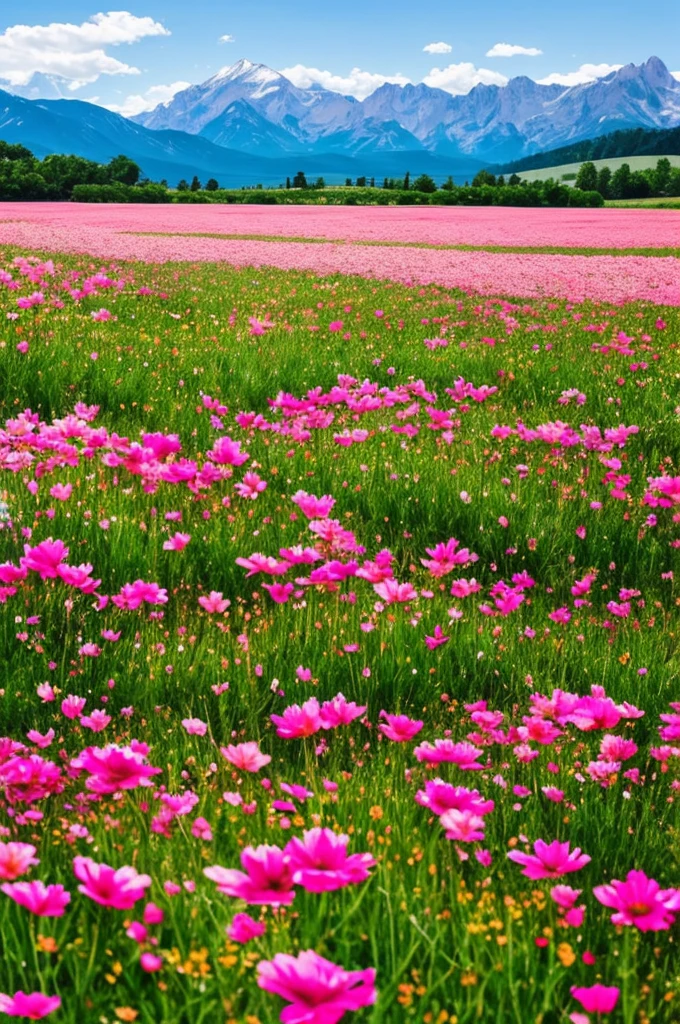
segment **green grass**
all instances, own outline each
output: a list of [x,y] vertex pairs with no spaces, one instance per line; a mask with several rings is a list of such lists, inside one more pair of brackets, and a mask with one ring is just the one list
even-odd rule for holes
[[[140,478],[94,457],[56,466],[45,452],[19,472],[1,472],[0,487],[18,528],[67,541],[72,565],[90,561],[106,595],[138,577],[159,582],[171,596],[161,621],[143,612],[94,611],[93,599],[33,576],[0,609],[0,733],[27,743],[26,731],[56,729],[55,743],[41,754],[63,764],[88,745],[143,740],[168,792],[196,791],[200,804],[165,837],[150,830],[153,789],[82,802],[83,777],[40,804],[43,821],[3,819],[14,835],[37,846],[40,865],[28,877],[64,883],[74,896],[63,918],[35,918],[2,896],[0,990],[59,992],[64,1002],[54,1024],[114,1024],[122,1007],[137,1010],[139,1024],[271,1024],[283,1005],[255,985],[255,960],[311,947],[348,968],[377,967],[377,1007],[346,1016],[348,1024],[452,1023],[563,1024],[577,1007],[569,986],[601,982],[626,988],[610,1024],[674,1024],[680,1017],[677,933],[619,934],[591,888],[637,866],[669,887],[680,878],[675,757],[665,772],[650,756],[661,714],[678,695],[678,554],[671,511],[643,506],[647,476],[680,473],[677,366],[680,312],[644,304],[493,303],[435,286],[417,289],[357,278],[213,265],[127,265],[117,269],[127,286],[57,310],[45,305],[9,321],[17,293],[0,290],[0,417],[11,419],[28,407],[46,421],[66,416],[78,401],[101,406],[95,423],[136,440],[143,430],[180,434],[185,458],[200,459],[218,436],[201,404],[205,393],[228,405],[223,428],[249,451],[268,487],[254,502],[237,498],[228,480],[199,495],[175,484],[145,492]],[[526,766],[505,746],[491,746],[491,769],[467,774],[445,764],[435,774],[495,799],[484,845],[494,856],[490,867],[460,859],[438,824],[413,798],[427,776],[408,745],[382,741],[376,728],[381,708],[424,720],[420,741],[451,733],[460,740],[473,728],[462,705],[483,699],[521,726],[532,691],[588,693],[591,683],[646,710],[645,717],[611,731],[636,738],[640,785],[619,778],[609,789],[581,778],[603,735],[567,728],[563,738]],[[351,834],[351,851],[371,851],[379,862],[370,882],[321,896],[299,891],[291,910],[266,911],[267,936],[242,950],[226,943],[223,929],[241,905],[217,893],[201,872],[208,863],[234,867],[246,842],[282,844],[316,822]],[[291,497],[298,488],[338,499],[332,514],[366,546],[368,559],[387,546],[395,555],[395,576],[434,596],[376,613],[371,585],[352,578],[337,592],[311,587],[296,604],[273,605],[257,576],[248,581],[234,558],[313,540]],[[279,433],[241,431],[232,418],[242,409],[276,419],[267,399],[333,387],[341,373],[389,387],[420,380],[451,408],[444,390],[458,377],[500,389],[487,402],[456,410],[451,445],[428,428],[423,398],[417,438],[391,432],[399,405],[356,418],[343,406],[330,406],[335,422],[299,441]],[[151,896],[167,914],[153,931],[165,963],[160,975],[144,975],[125,923],[141,914],[103,909],[77,893],[70,860],[77,853],[152,874]],[[624,502],[610,498],[597,452],[491,438],[493,425],[561,420],[604,427],[635,423],[641,428],[616,455],[631,478]],[[586,869],[562,880],[582,889],[587,918],[579,929],[559,928],[548,881],[529,882],[505,856],[523,837],[568,840],[593,857]],[[278,740],[268,718],[290,703],[338,693],[367,706],[367,720],[324,735],[329,751],[316,757],[315,742]],[[307,785],[316,795],[283,830],[257,777],[231,771],[217,747],[254,738],[274,758],[261,775]],[[494,582],[525,570],[538,582],[517,613],[491,620],[477,609]],[[451,536],[478,554],[479,562],[437,582],[419,564],[427,549]],[[61,716],[58,704],[71,692],[114,716],[106,732],[96,735]],[[591,569],[599,574],[592,592],[566,628],[547,619],[552,609],[572,603],[571,584]],[[639,588],[645,606],[605,629],[606,605],[624,587]],[[232,600],[228,614],[217,619],[198,609],[197,596],[213,589]],[[449,582],[475,575],[485,590],[461,602],[449,596]],[[0,562],[17,560],[27,537],[0,530]],[[621,333],[634,339],[634,357],[592,350]],[[371,430],[367,442],[342,449],[331,436],[361,426]],[[56,257],[60,273],[100,269],[92,258]],[[223,801],[221,793],[236,790],[259,805],[251,817]],[[163,541],[178,528],[193,537],[183,553],[163,551]],[[161,888],[164,881],[195,881],[197,890],[168,899]],[[180,722],[195,715],[210,726],[204,738],[187,735]],[[588,396],[583,407],[558,405],[560,393],[575,387]],[[423,641],[439,623],[452,639],[432,652]],[[196,813],[212,825],[212,843],[190,835]],[[52,501],[48,489],[58,481],[75,487],[68,502]],[[540,791],[551,783],[565,790],[565,804],[551,804]],[[249,316],[277,325],[261,337],[250,334]],[[49,679],[57,703],[41,703],[35,687]],[[90,313],[105,305],[118,320],[94,324]],[[78,654],[86,641],[101,643],[99,659]],[[425,348],[444,326],[449,348]],[[103,628],[123,631],[117,644],[100,640]],[[337,803],[322,787],[324,777],[338,782]],[[75,824],[87,827],[92,843],[69,834]],[[298,681],[297,665],[312,669],[312,682]],[[36,500],[25,485],[35,474],[40,488]],[[231,687],[218,698],[210,687],[227,680]],[[598,958],[593,968],[581,962],[586,949]],[[173,509],[183,512],[179,524],[163,519]]]
[[316,244],[430,249],[443,251],[484,252],[503,254],[597,256],[610,255],[615,256],[680,257],[680,247],[663,246],[657,247],[580,247],[558,246],[485,245],[433,243],[402,241],[372,240],[349,240],[337,238],[267,235],[261,234],[205,232],[129,232],[121,232],[142,237],[197,237],[227,240],[256,241],[284,243]]

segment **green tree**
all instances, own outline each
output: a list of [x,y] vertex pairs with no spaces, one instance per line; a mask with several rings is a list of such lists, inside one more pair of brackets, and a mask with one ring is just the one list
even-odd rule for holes
[[508,180],[508,185],[514,187],[521,184],[521,178],[515,173],[513,173]]
[[138,182],[141,172],[140,167],[132,160],[124,155],[119,155],[111,160],[108,165],[109,174],[112,181],[118,181],[128,185],[134,185]]
[[293,179],[293,188],[300,189],[306,189],[308,186],[306,177],[303,171],[298,171],[295,175]]
[[291,180],[289,176],[288,177],[287,175],[285,188],[290,191],[291,185]]
[[490,186],[492,187],[496,185],[496,179],[495,175],[485,169],[480,169],[472,180],[472,187]]
[[668,187],[672,169],[670,161],[666,156],[658,160],[656,167],[652,173],[652,186],[655,193],[659,195],[663,195],[667,194]]
[[315,189],[323,189],[327,186],[324,178],[325,177],[321,176],[316,179],[314,186]]
[[197,175],[194,175],[191,182],[190,189],[191,192],[197,192],[201,190],[201,183]]
[[608,166],[604,166],[598,171],[596,189],[605,199],[610,197],[611,193],[611,186],[612,172]]
[[453,177],[450,174],[445,181],[441,186],[441,190],[448,192],[453,192],[455,185]]
[[177,184],[177,192],[184,192],[189,191],[189,185],[187,181],[183,177]]
[[414,180],[412,187],[416,191],[426,193],[433,193],[437,191],[437,186],[434,180],[428,174],[423,174]]
[[615,199],[624,199],[632,197],[633,186],[631,169],[628,163],[623,163],[614,173],[611,180],[611,196]]
[[675,197],[680,196],[680,167],[672,167],[668,182],[666,193],[669,196]]
[[410,173],[407,169],[403,182],[403,186],[404,191],[408,191],[410,187]]
[[577,174],[574,187],[584,191],[592,191],[597,190],[598,178],[598,173],[595,164],[591,161],[587,161],[581,165]]
[[356,180],[356,186],[359,188],[365,188],[367,184],[367,180],[366,176],[359,176]]
[[208,191],[216,191],[219,189],[219,185],[218,181],[214,178],[209,178],[204,188]]

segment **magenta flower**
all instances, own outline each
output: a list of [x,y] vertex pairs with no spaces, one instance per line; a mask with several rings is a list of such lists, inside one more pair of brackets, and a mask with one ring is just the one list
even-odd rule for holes
[[424,723],[420,720],[414,720],[405,715],[391,715],[381,710],[379,717],[385,719],[385,723],[379,725],[379,730],[389,739],[395,742],[408,742],[417,734],[421,731]]
[[348,702],[342,693],[338,693],[332,700],[324,702],[320,710],[321,727],[325,730],[336,728],[342,725],[350,724],[354,719],[359,718],[365,714],[367,706],[359,706],[354,702]]
[[208,728],[207,723],[197,718],[192,718],[188,719],[183,719],[181,724],[189,735],[193,735],[204,736],[206,733]]
[[319,704],[317,699],[313,697],[308,700],[301,706],[296,704],[286,708],[281,716],[273,714],[269,717],[277,727],[277,737],[289,739],[303,738],[317,732],[322,727],[322,723]]
[[396,603],[405,603],[417,599],[418,595],[417,592],[410,583],[399,583],[394,579],[388,578],[374,585],[374,589],[378,596],[388,605]]
[[85,771],[90,775],[85,784],[90,791],[102,794],[107,794],[151,785],[151,777],[159,774],[162,769],[146,764],[146,756],[148,752],[146,745],[133,741],[132,745],[123,747],[113,743],[101,748],[89,747],[70,763],[73,768]]
[[620,991],[618,987],[608,987],[601,984],[596,984],[590,987],[580,987],[572,986],[570,990],[572,997],[580,1003],[587,1012],[600,1013],[611,1013],[618,1002]]
[[149,973],[153,973],[161,970],[163,963],[162,957],[147,951],[142,953],[140,956],[140,965],[145,972]]
[[287,603],[295,588],[294,584],[289,582],[287,583],[262,584],[263,588],[267,590],[272,600],[278,604],[282,604]]
[[304,491],[298,490],[291,499],[301,510],[308,519],[314,519],[318,518],[323,519],[327,518],[332,509],[335,504],[335,499],[329,495],[325,495],[319,498]]
[[609,884],[595,887],[592,892],[600,903],[616,911],[611,917],[612,923],[618,925],[633,925],[643,932],[650,931],[667,930],[673,922],[676,914],[680,913],[680,890],[674,889],[662,890],[655,880],[647,877],[643,870],[631,870],[624,881],[614,880]]
[[245,473],[242,482],[234,484],[234,489],[240,497],[253,500],[267,488],[267,482],[262,479],[257,473],[251,471]]
[[255,773],[271,761],[271,756],[261,752],[257,741],[251,741],[244,743],[219,748],[226,760],[241,770]]
[[485,824],[483,818],[468,810],[459,810],[454,808],[444,812],[440,817],[440,821],[445,830],[446,839],[461,842],[468,842],[483,841]]
[[121,910],[131,909],[138,900],[144,898],[146,889],[153,883],[149,875],[139,874],[131,865],[115,869],[103,863],[97,863],[90,858],[76,855],[73,862],[74,875],[84,884],[77,886],[80,892],[99,904]]
[[7,881],[12,881],[29,870],[33,866],[39,864],[39,859],[35,858],[36,846],[20,842],[12,842],[6,843],[0,842],[0,879]]
[[257,847],[247,846],[241,854],[241,863],[244,871],[224,868],[218,865],[204,868],[204,875],[217,884],[219,892],[243,900],[250,905],[289,905],[294,898],[292,873],[283,852],[278,846],[262,845]]
[[0,1012],[12,1017],[20,1017],[32,1020],[39,1020],[58,1009],[61,1005],[61,1000],[59,996],[47,996],[37,992],[28,994],[20,990],[12,996],[0,993]]
[[290,1004],[281,1012],[280,1019],[284,1024],[336,1024],[346,1013],[374,1004],[377,997],[375,985],[375,969],[371,968],[360,971],[349,971],[327,960],[311,950],[299,952],[297,957],[287,954],[276,954],[272,961],[260,961],[257,966],[258,974],[258,985],[263,989],[278,995]]
[[335,833],[331,829],[318,827],[304,832],[302,840],[296,837],[290,840],[284,850],[295,883],[310,892],[323,892],[336,890],[351,884],[358,884],[369,878],[369,869],[375,865],[375,859],[368,853],[347,855],[349,836]]
[[62,917],[71,897],[62,885],[51,885],[45,886],[43,882],[37,880],[30,882],[5,883],[0,887],[3,893],[19,904],[38,916],[49,917]]
[[484,766],[478,763],[478,758],[483,754],[483,750],[468,742],[455,743],[448,739],[435,739],[434,745],[424,742],[414,749],[415,756],[418,760],[429,764],[435,764],[446,762],[454,763],[462,770],[482,770]]
[[24,569],[38,572],[43,580],[57,577],[57,567],[68,557],[69,550],[61,540],[53,541],[51,537],[32,548],[28,544],[24,545],[24,556],[20,560],[20,566]]
[[177,532],[170,538],[163,543],[163,550],[170,551],[182,551],[187,546],[191,539],[191,534]]
[[237,913],[232,920],[231,924],[226,928],[226,934],[229,939],[240,944],[245,944],[254,939],[262,936],[266,930],[266,926],[264,922],[257,922],[251,916],[246,913]]
[[231,603],[228,599],[224,599],[221,592],[211,591],[208,596],[204,595],[198,598],[198,603],[204,610],[210,614],[221,614],[229,608]]
[[508,858],[524,866],[523,875],[533,880],[548,878],[557,878],[569,873],[581,870],[591,860],[590,856],[581,853],[580,848],[576,848],[571,852],[569,842],[560,843],[557,839],[549,844],[539,839],[534,844],[534,855],[524,853],[514,850],[508,853]]

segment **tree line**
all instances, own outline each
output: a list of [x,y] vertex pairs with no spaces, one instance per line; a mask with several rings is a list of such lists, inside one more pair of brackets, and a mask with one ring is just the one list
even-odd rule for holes
[[530,170],[537,170],[567,164],[640,155],[662,156],[680,154],[680,127],[668,129],[647,129],[643,128],[621,129],[593,139],[587,139],[552,150],[519,159],[491,169],[505,174]]
[[413,178],[407,170],[403,178],[384,178],[379,186],[373,178],[346,179],[345,187],[327,187],[323,177],[310,181],[302,170],[278,189],[263,189],[261,185],[251,189],[230,190],[220,189],[218,179],[210,178],[203,185],[196,174],[191,181],[181,180],[175,190],[170,190],[166,181],[155,183],[143,179],[139,165],[122,154],[103,165],[78,156],[52,155],[39,160],[24,146],[0,141],[0,201],[67,200],[98,203],[118,202],[123,203],[298,203],[342,205],[424,205],[577,206],[602,206],[602,196],[597,189],[572,188],[551,179],[540,182],[523,182],[516,174],[506,179],[481,170],[472,181],[457,186],[451,176],[440,186],[426,173]]
[[597,191],[605,199],[638,199],[654,197],[680,197],[680,167],[673,167],[666,156],[657,160],[656,167],[632,171],[629,164],[624,162],[614,172],[606,165],[598,169],[592,161],[584,161],[575,177],[574,186],[585,191]]

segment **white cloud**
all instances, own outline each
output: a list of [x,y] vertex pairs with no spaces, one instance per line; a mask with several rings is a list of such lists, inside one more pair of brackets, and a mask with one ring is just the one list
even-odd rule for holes
[[398,73],[391,76],[368,72],[354,67],[347,76],[336,75],[329,71],[308,67],[298,64],[293,67],[282,69],[280,73],[300,88],[307,88],[316,83],[332,91],[353,96],[360,100],[367,97],[383,84],[388,83],[403,85],[410,84],[410,79]]
[[140,70],[109,55],[106,51],[107,47],[138,42],[146,37],[171,35],[163,25],[149,17],[138,17],[126,11],[97,13],[82,24],[56,23],[29,26],[20,24],[8,27],[0,36],[0,76],[14,85],[26,85],[35,72],[60,75],[82,84],[94,82],[100,75],[138,74]]
[[571,87],[577,85],[589,83],[606,76],[612,72],[620,69],[623,65],[619,64],[608,64],[604,63],[598,64],[587,63],[582,65],[575,71],[565,74],[553,73],[542,79],[538,80],[539,84],[558,84]]
[[680,81],[680,71],[674,71],[676,72],[671,72],[671,75],[676,79],[679,81]]
[[452,46],[444,42],[434,42],[429,44],[428,44],[423,48],[423,52],[434,54],[446,54],[452,52]]
[[433,68],[423,80],[426,85],[446,91],[454,95],[466,94],[476,85],[481,84],[502,86],[507,84],[509,78],[497,72],[482,68],[477,68],[474,64],[467,62],[456,64],[451,64],[444,68]]
[[225,34],[219,37],[218,42],[223,43],[231,43],[235,41],[235,37],[230,34]]
[[[101,104],[108,109],[127,117],[131,117],[140,113],[154,109],[158,104],[168,102],[179,92],[189,87],[191,83],[184,81],[178,81],[168,85],[158,85],[150,87],[142,94],[135,94],[127,96],[122,104],[108,103]],[[97,102],[95,99],[90,102]]]
[[515,56],[540,56],[544,51],[534,47],[527,47],[505,43],[496,43],[490,50],[486,52],[486,56],[494,58],[498,57],[507,58]]

